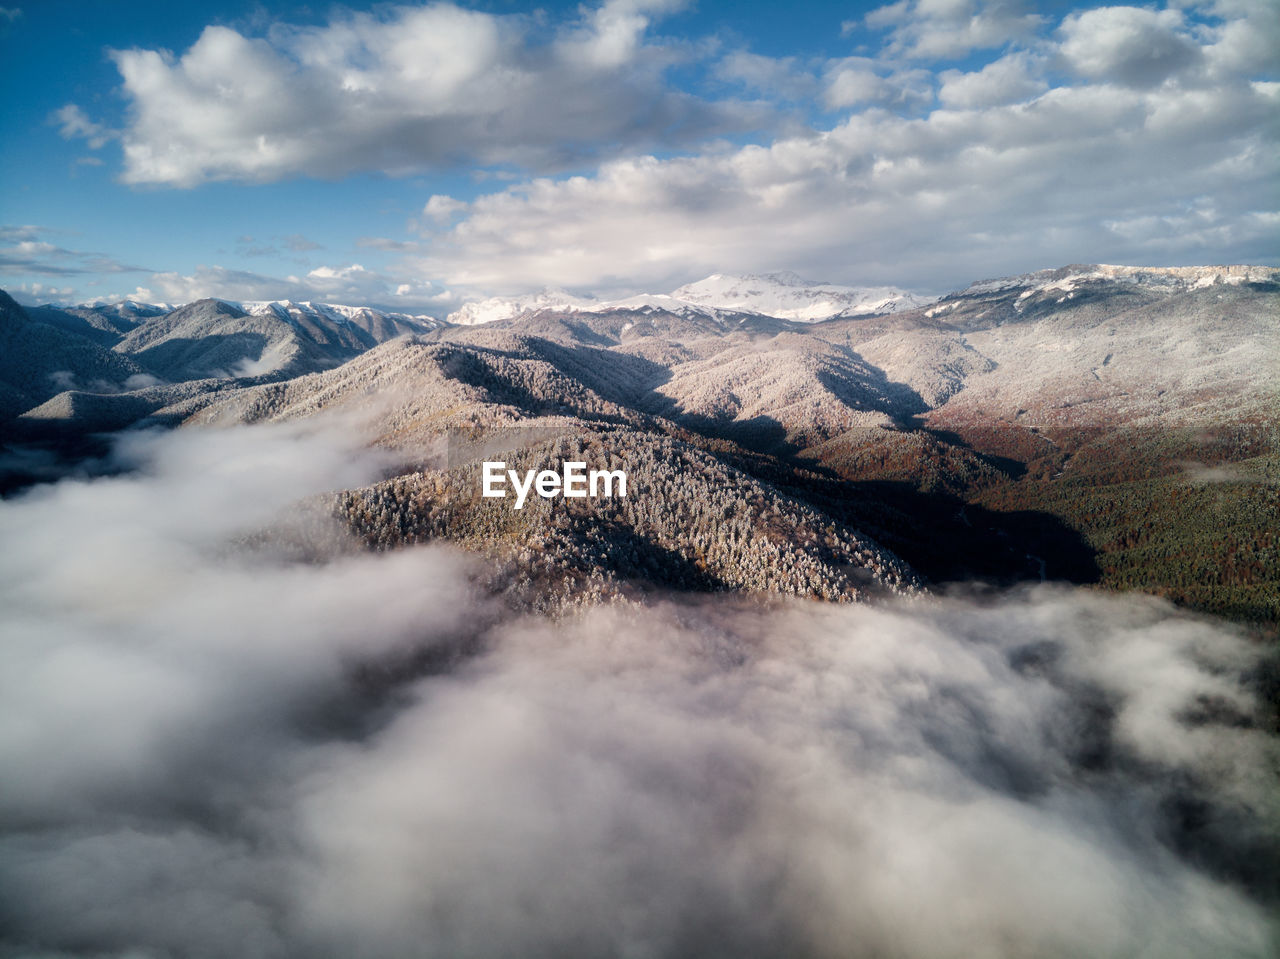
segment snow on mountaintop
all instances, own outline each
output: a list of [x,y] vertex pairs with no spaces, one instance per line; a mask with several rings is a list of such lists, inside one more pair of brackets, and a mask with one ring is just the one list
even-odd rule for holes
[[250,315],[274,315],[286,320],[299,316],[321,317],[334,322],[347,323],[370,315],[399,320],[416,321],[419,325],[433,326],[438,322],[429,316],[386,311],[364,306],[354,306],[306,301],[292,301],[287,299],[272,301],[246,301],[234,304]]
[[1248,265],[1173,267],[1138,267],[1096,264],[1092,265],[1073,265],[1057,269],[1048,269],[1016,276],[979,281],[951,296],[963,296],[1023,289],[1025,297],[1037,292],[1063,291],[1072,292],[1080,282],[1095,281],[1134,284],[1175,292],[1220,284],[1236,285],[1248,282],[1259,283],[1280,283],[1280,268]]
[[662,310],[674,313],[692,312],[717,318],[724,313],[751,313],[799,322],[812,322],[840,316],[854,316],[902,312],[926,305],[934,300],[888,287],[860,288],[811,283],[791,272],[760,275],[740,275],[716,274],[667,294],[643,294],[615,301],[575,296],[561,290],[548,289],[539,293],[515,297],[495,297],[466,305],[447,317],[450,324],[473,325],[502,320],[541,310],[600,313],[612,310]]
[[178,307],[172,303],[148,302],[132,299],[117,300],[108,298],[99,298],[77,304],[71,308],[90,309],[121,317],[148,317],[171,312]]
[[890,287],[863,288],[809,282],[790,272],[758,275],[751,274],[739,275],[716,274],[678,289],[671,296],[691,304],[741,312],[751,312],[794,321],[811,322],[837,317],[906,312],[926,305],[934,300]]
[[562,290],[547,288],[540,292],[513,297],[494,297],[467,304],[447,316],[447,322],[460,325],[477,325],[515,317],[524,313],[542,310],[556,310],[569,312],[598,310],[601,304],[592,298],[576,297]]

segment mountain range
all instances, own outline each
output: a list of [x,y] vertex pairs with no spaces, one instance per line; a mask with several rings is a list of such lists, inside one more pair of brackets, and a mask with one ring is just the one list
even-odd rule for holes
[[[0,297],[0,414],[9,445],[57,445],[131,425],[192,426],[303,420],[326,412],[358,417],[398,464],[383,482],[312,503],[368,548],[447,538],[488,555],[508,586],[535,605],[651,588],[760,591],[843,599],[955,580],[1063,579],[1152,592],[1252,623],[1274,623],[1280,612],[1276,527],[1280,401],[1280,269],[1249,266],[1150,268],[1082,265],[980,282],[939,297],[806,283],[793,275],[714,276],[666,294],[608,301],[551,293],[472,304],[446,320],[315,303],[198,301],[174,309],[133,305],[25,309]],[[632,472],[635,495],[603,505],[538,500],[521,512],[479,497],[478,462],[497,455],[522,469],[553,468],[569,457],[613,463]],[[10,489],[27,481],[18,469],[5,478]]]
[[792,273],[727,275],[715,274],[665,294],[647,294],[612,300],[575,296],[562,290],[546,289],[539,293],[513,297],[496,297],[468,304],[448,316],[448,322],[460,325],[474,325],[506,319],[541,310],[568,312],[599,313],[621,310],[645,310],[730,318],[743,314],[760,315],[797,322],[813,322],[840,317],[863,316],[902,312],[926,306],[932,299],[888,287],[862,288],[809,282]]

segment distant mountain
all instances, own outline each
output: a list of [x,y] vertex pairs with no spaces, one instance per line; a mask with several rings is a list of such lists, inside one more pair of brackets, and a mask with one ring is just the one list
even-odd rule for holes
[[964,390],[928,414],[936,424],[1021,422],[1070,428],[1141,424],[1164,425],[1220,422],[1229,417],[1280,416],[1280,269],[1248,266],[1172,268],[1074,266],[975,284],[941,299],[924,314],[961,333],[967,346],[993,359],[996,368],[966,381]]
[[671,294],[674,298],[691,304],[726,310],[757,313],[799,322],[813,322],[832,318],[900,313],[926,306],[933,299],[887,287],[861,288],[816,283],[804,280],[792,272],[757,275],[751,274],[738,275],[716,274],[678,289]]
[[458,325],[474,325],[512,318],[538,311],[600,313],[622,311],[650,312],[661,311],[676,314],[694,313],[714,318],[732,320],[745,313],[798,322],[813,322],[838,317],[878,315],[903,312],[927,305],[933,300],[891,288],[859,288],[813,283],[790,273],[737,275],[716,274],[667,294],[647,294],[616,300],[603,300],[576,296],[550,288],[539,293],[513,297],[496,297],[470,304],[449,315],[448,322]]
[[1003,278],[975,282],[965,289],[941,299],[945,301],[966,297],[1017,290],[1026,295],[1057,293],[1067,297],[1079,287],[1100,284],[1130,285],[1167,293],[1181,292],[1215,286],[1237,286],[1245,284],[1271,285],[1280,282],[1280,268],[1250,265],[1175,267],[1137,267],[1093,264],[1089,265],[1074,265]]
[[600,304],[592,298],[574,296],[562,290],[548,288],[540,292],[513,297],[493,297],[467,304],[447,316],[448,323],[459,325],[479,325],[542,310],[563,311],[595,310]]
[[112,346],[132,330],[151,318],[165,315],[173,309],[168,306],[124,301],[114,304],[64,307],[42,306],[27,308],[28,314],[37,321],[62,328],[86,337],[106,346]]
[[280,379],[331,368],[389,339],[406,334],[424,334],[442,325],[435,319],[369,308],[291,301],[240,303],[207,298],[175,308],[162,304],[119,303],[68,307],[41,306],[24,309],[11,301],[5,321],[10,331],[7,350],[0,363],[11,374],[0,383],[0,415],[12,418],[24,413],[20,424],[26,431],[55,429],[63,433],[116,429],[190,396],[215,394],[227,381]]
[[103,393],[118,392],[140,382],[151,382],[148,370],[128,357],[118,354],[89,338],[58,326],[37,321],[5,293],[0,290],[0,420],[12,418],[65,390],[76,388]]
[[[189,395],[157,415],[197,423],[302,419],[326,410],[359,411],[378,426],[378,443],[404,455],[410,475],[344,498],[340,510],[361,538],[383,546],[442,536],[497,555],[524,556],[533,530],[475,500],[475,469],[439,457],[462,434],[481,447],[499,449],[511,428],[589,437],[641,468],[636,481],[662,493],[608,518],[552,513],[557,532],[521,562],[530,576],[586,576],[595,542],[606,577],[657,576],[657,581],[790,591],[807,581],[819,596],[846,596],[838,560],[780,560],[751,579],[731,575],[736,554],[722,552],[698,513],[684,513],[688,500],[716,503],[721,483],[703,453],[737,471],[736,487],[762,482],[793,507],[864,537],[932,579],[1064,577],[1159,591],[1206,609],[1254,620],[1280,614],[1280,571],[1267,559],[1274,514],[1266,484],[1248,478],[1276,475],[1280,436],[1280,271],[1250,267],[1159,269],[1078,266],[978,283],[917,309],[809,323],[658,298],[551,309],[544,298],[532,312],[475,325],[454,325],[380,345],[337,369],[275,383]],[[803,550],[811,525],[763,519],[738,534]],[[1187,484],[1202,473],[1247,478],[1215,488]],[[675,493],[673,455],[692,473]],[[1192,475],[1186,463],[1211,464]]]
[[[1280,569],[1274,561],[1274,478],[1280,470],[1280,269],[1241,266],[1162,269],[1082,265],[976,283],[913,310],[867,299],[821,300],[795,278],[727,278],[672,296],[561,303],[545,293],[520,302],[521,315],[467,325],[320,304],[199,302],[135,323],[112,350],[9,309],[7,327],[39,327],[51,354],[132,360],[170,381],[121,392],[120,375],[96,392],[81,379],[57,396],[12,378],[2,398],[27,419],[98,431],[137,422],[208,424],[300,420],[328,411],[356,413],[375,428],[375,442],[402,457],[403,475],[330,504],[361,541],[382,547],[442,536],[483,551],[537,582],[584,580],[607,592],[636,577],[679,588],[759,589],[846,598],[874,589],[913,589],[917,573],[932,580],[1062,578],[1157,591],[1201,608],[1253,621],[1280,616]],[[601,513],[553,510],[534,550],[534,527],[476,499],[474,457],[458,459],[460,445],[550,464],[565,442],[590,443],[638,470],[634,481],[654,494]],[[871,301],[879,312],[800,322],[739,307],[766,305],[775,310],[854,310]],[[763,549],[770,557],[762,568],[742,566]],[[739,508],[733,489],[754,505]]]
[[327,324],[350,325],[370,335],[370,346],[407,333],[422,333],[438,328],[441,322],[429,316],[385,311],[363,306],[350,306],[304,301],[297,302],[286,300],[243,302],[237,305],[250,315],[273,315],[303,328],[310,329]]
[[[601,409],[546,376],[525,383],[512,362],[537,362],[616,406],[764,449],[771,442],[809,447],[847,430],[908,424],[916,417],[938,425],[1016,423],[1022,426],[1103,426],[1143,422],[1188,425],[1232,415],[1260,415],[1277,402],[1277,373],[1276,270],[1170,271],[1082,267],[972,285],[926,308],[869,318],[837,317],[815,326],[744,313],[732,325],[704,313],[679,313],[650,306],[641,314],[625,306],[537,312],[472,327],[449,326],[392,354],[374,351],[360,359],[360,381],[403,378],[408,371],[389,373],[379,365],[384,357],[442,350],[456,367],[455,383],[482,386],[497,404],[512,404],[511,418],[555,410],[578,416],[597,416]],[[426,400],[437,387],[411,384],[418,417],[436,408]],[[438,409],[452,409],[462,397],[444,389]],[[328,385],[321,391],[331,404],[342,395]],[[505,386],[523,383],[508,399]],[[300,380],[287,391],[311,388]]]
[[377,343],[370,333],[344,316],[334,317],[320,311],[266,307],[256,314],[247,312],[237,305],[212,298],[191,303],[134,327],[115,347],[115,351],[134,356],[138,361],[169,381],[214,377],[293,376],[339,365]]
[[[312,339],[322,341],[334,335],[325,327],[350,327],[369,335],[360,338],[367,347],[407,333],[423,333],[439,327],[442,322],[429,316],[382,310],[366,306],[351,306],[305,301],[220,301],[250,316],[274,316],[296,327]],[[146,304],[123,300],[119,303],[59,307],[49,306],[27,307],[28,314],[37,321],[59,327],[108,345],[113,345],[140,326],[169,315],[181,308],[165,304]]]

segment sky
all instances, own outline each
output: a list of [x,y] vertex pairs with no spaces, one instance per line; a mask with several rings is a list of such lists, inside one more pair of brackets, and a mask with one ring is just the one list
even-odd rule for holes
[[0,96],[8,123],[0,167],[0,285],[22,302],[308,299],[444,315],[471,299],[557,288],[600,295],[664,292],[712,273],[794,272],[818,281],[942,293],[980,279],[1082,262],[1164,265],[1280,262],[1280,5],[1271,0],[1214,0],[1142,6],[931,0],[879,4],[608,0],[596,4],[147,2],[11,1],[0,9]]

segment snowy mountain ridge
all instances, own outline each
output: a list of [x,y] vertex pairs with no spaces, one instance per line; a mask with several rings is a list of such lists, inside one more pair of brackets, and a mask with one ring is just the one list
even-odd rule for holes
[[312,301],[296,301],[286,300],[229,302],[250,315],[273,315],[288,322],[304,318],[311,319],[321,318],[337,323],[358,325],[364,328],[363,320],[373,317],[415,324],[433,329],[438,322],[431,316],[381,310],[370,307],[323,303]]
[[599,312],[602,306],[601,302],[591,297],[578,297],[558,288],[546,288],[539,292],[509,297],[492,297],[466,304],[458,310],[448,315],[447,320],[451,324],[471,326],[507,319],[527,313],[543,310]]
[[1058,291],[1065,293],[1073,292],[1081,283],[1096,281],[1130,284],[1176,292],[1216,285],[1237,285],[1245,283],[1280,283],[1280,268],[1254,265],[1229,265],[1174,267],[1140,267],[1100,264],[1087,265],[1074,265],[1013,276],[979,281],[942,299],[1022,289],[1023,296]]
[[512,297],[494,297],[466,305],[448,316],[448,322],[458,325],[476,325],[515,317],[540,310],[593,313],[621,310],[661,310],[673,313],[693,313],[721,321],[727,315],[753,314],[800,322],[815,322],[832,318],[895,313],[921,308],[934,299],[888,287],[862,288],[815,283],[790,272],[763,274],[715,274],[666,294],[642,294],[612,301],[573,295],[562,290],[546,289],[538,293]]
[[928,305],[933,299],[890,287],[854,287],[810,282],[791,272],[784,273],[732,275],[714,274],[700,281],[680,287],[671,295],[690,304],[740,312],[749,312],[800,322],[813,322],[832,318],[905,312]]

